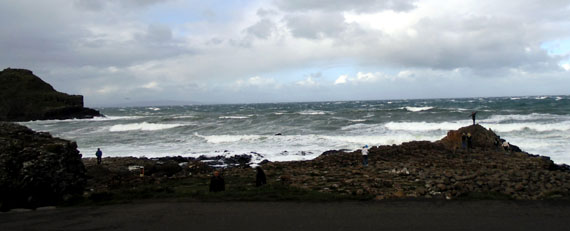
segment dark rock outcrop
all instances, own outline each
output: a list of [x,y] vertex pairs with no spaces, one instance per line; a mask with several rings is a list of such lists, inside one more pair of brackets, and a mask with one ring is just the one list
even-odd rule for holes
[[17,207],[35,207],[56,204],[77,194],[81,195],[86,182],[85,175],[85,168],[82,162],[76,143],[53,137],[49,134],[35,132],[23,126],[6,122],[0,122],[0,206],[2,210]]
[[91,118],[102,115],[98,111],[89,108],[85,108],[83,102],[83,96],[79,95],[70,95],[56,91],[51,85],[45,82],[28,70],[22,69],[12,69],[8,68],[0,72],[0,121],[24,121],[35,120],[58,119],[87,118]]
[[437,142],[444,145],[447,149],[452,150],[461,148],[461,141],[462,133],[468,134],[469,132],[472,136],[473,147],[487,150],[492,149],[496,149],[495,141],[498,136],[491,130],[487,130],[482,126],[478,124],[460,128],[461,129],[456,130],[452,130],[447,133],[447,136]]

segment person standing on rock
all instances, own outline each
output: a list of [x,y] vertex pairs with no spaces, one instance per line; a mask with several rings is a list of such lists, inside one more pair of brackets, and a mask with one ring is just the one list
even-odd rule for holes
[[469,150],[473,149],[472,142],[472,137],[471,133],[467,133],[467,144],[468,150]]
[[256,179],[256,187],[258,187],[266,184],[266,176],[263,170],[262,170],[260,166],[256,167],[257,172]]
[[368,164],[368,145],[367,145],[363,146],[363,147],[361,151],[363,158],[363,166],[367,166]]
[[472,111],[471,116],[473,121],[473,125],[475,125],[477,111],[473,112]]
[[467,138],[466,133],[462,133],[461,140],[462,145],[462,149],[465,150],[467,146]]
[[223,178],[222,176],[221,178],[219,171],[214,171],[213,175],[210,182],[209,191],[212,192],[216,192],[225,191],[225,182]]
[[96,155],[97,159],[97,164],[101,164],[102,160],[102,150],[101,152],[100,148],[98,148],[95,155]]

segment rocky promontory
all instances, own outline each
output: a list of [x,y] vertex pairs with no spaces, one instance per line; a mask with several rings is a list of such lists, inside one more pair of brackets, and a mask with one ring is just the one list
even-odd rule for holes
[[37,120],[60,119],[87,118],[91,118],[102,115],[98,111],[84,107],[83,96],[79,95],[70,95],[56,91],[51,85],[45,82],[35,75],[29,70],[8,68],[0,72],[0,121],[24,121]]
[[76,143],[61,139],[52,137],[49,133],[35,132],[23,126],[7,122],[0,122],[0,209],[31,207],[54,205],[78,195],[82,195],[86,181],[86,171],[79,152]]

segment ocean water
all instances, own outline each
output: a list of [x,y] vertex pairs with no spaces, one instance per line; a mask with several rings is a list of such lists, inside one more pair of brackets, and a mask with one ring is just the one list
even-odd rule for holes
[[267,159],[273,161],[304,160],[313,159],[325,151],[335,149],[355,150],[365,145],[390,145],[415,140],[435,141],[445,136],[447,131],[472,124],[470,116],[472,111],[478,111],[477,122],[530,153],[550,156],[557,163],[570,163],[570,96],[535,96],[523,97],[398,100],[289,103],[214,105],[107,108],[97,108],[108,117],[94,119],[37,121],[21,123],[35,130],[49,132],[55,136],[76,141],[82,154],[86,157],[93,157],[97,147],[101,148],[105,156],[138,156],[155,157],[175,155],[197,157],[201,155],[212,156],[220,155],[253,154],[255,163]]

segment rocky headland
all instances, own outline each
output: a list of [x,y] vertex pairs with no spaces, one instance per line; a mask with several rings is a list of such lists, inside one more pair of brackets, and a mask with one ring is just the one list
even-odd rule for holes
[[56,91],[51,85],[45,82],[35,75],[29,70],[8,68],[0,72],[0,121],[20,121],[41,120],[58,119],[91,118],[102,115],[98,111],[84,107],[83,96],[79,95],[70,95]]

